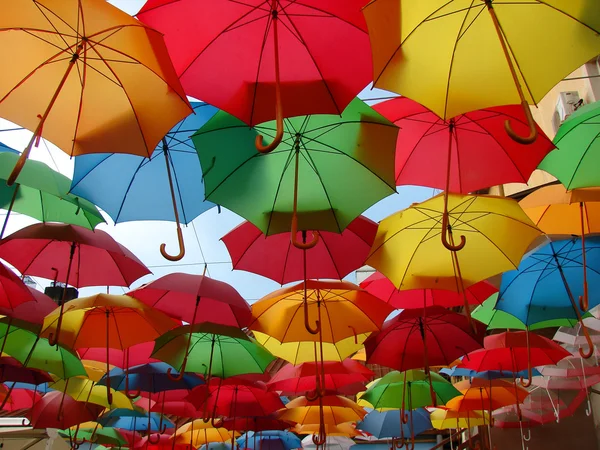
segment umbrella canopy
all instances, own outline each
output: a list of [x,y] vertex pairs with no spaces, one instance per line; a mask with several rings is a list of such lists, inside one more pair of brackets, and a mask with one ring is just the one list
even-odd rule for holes
[[338,425],[342,423],[361,420],[366,414],[365,410],[352,401],[344,397],[332,395],[320,397],[320,400],[309,400],[305,397],[299,397],[289,402],[282,410],[277,413],[278,418],[284,420],[291,420],[299,424],[316,424],[320,423],[319,403],[322,402],[323,425]]
[[[516,372],[497,370],[492,370],[479,372],[475,370],[458,367],[454,367],[450,369],[446,368],[442,368],[439,373],[444,374],[450,377],[456,377],[479,378],[487,380],[504,379],[511,379],[521,377],[526,377],[528,374],[527,370]],[[538,376],[542,374],[537,369],[533,369],[533,375]]]
[[[289,232],[264,236],[260,230],[250,222],[245,222],[232,230],[221,239],[224,243],[231,257],[234,270],[243,270],[267,277],[283,285],[295,281],[304,279],[304,265],[306,259],[306,277],[312,279],[342,279],[351,272],[361,267],[373,242],[377,229],[377,224],[364,216],[359,216],[351,222],[341,234],[324,231],[320,233],[320,238],[316,246],[305,252],[292,245]],[[299,243],[302,239],[301,232],[296,239]]]
[[[445,198],[441,194],[431,199],[394,214],[381,221],[370,255],[366,262],[386,276],[401,290],[429,288],[459,291],[494,275],[517,267],[522,256],[532,241],[541,234],[522,210],[516,201],[501,197],[448,194],[449,225],[456,239],[460,235],[467,235],[466,246],[459,252],[448,251],[438,237],[442,232],[442,218]],[[460,263],[460,276],[454,258],[454,254]],[[486,255],[485,259],[481,259],[482,254]]]
[[[391,281],[379,272],[375,272],[360,283],[360,287],[379,298],[387,302],[396,308],[400,309],[421,308],[436,305],[448,308],[463,305],[464,301],[463,293],[439,289],[421,289],[401,290],[397,289]],[[497,288],[487,281],[482,281],[472,285],[463,292],[467,299],[469,304],[481,304],[492,295],[497,292]]]
[[[275,358],[268,351],[242,331],[236,328],[206,323],[192,326],[187,325],[173,330],[157,339],[153,356],[169,364],[180,372],[183,364],[186,371],[202,373],[209,377],[214,376],[225,378],[250,373],[263,373],[267,367]],[[192,338],[188,346],[188,336]]]
[[[350,359],[346,359],[342,362],[332,361],[323,361],[323,368],[319,367],[321,363],[308,362],[295,366],[291,364],[287,364],[280,369],[267,383],[269,391],[278,391],[286,395],[292,395],[305,392],[313,391],[317,388],[316,377],[323,369],[325,385],[320,387],[327,391],[334,392],[339,390],[349,385],[358,385],[358,391],[363,390],[362,385],[369,381],[374,374],[373,372],[355,360]],[[345,394],[350,391],[344,390]]]
[[42,394],[34,390],[27,389],[21,388],[13,388],[10,392],[10,399],[6,402],[2,408],[4,411],[13,412],[19,411],[24,409],[29,410],[34,407],[37,402],[41,400]]
[[0,307],[4,309],[8,312],[13,311],[18,306],[27,302],[33,302],[36,300],[33,294],[14,272],[1,262],[0,263]]
[[258,331],[253,331],[256,340],[268,350],[273,355],[295,365],[315,361],[315,348],[316,346],[317,359],[325,361],[342,361],[363,347],[363,343],[371,333],[361,333],[354,336],[343,339],[334,343],[323,342],[322,352],[320,345],[315,345],[315,342],[307,341],[281,342],[274,338]]
[[126,369],[132,366],[136,366],[151,363],[159,361],[150,357],[154,348],[154,342],[145,342],[122,349],[109,348],[107,360],[107,352],[105,347],[87,348],[78,348],[77,352],[81,360],[90,360],[108,363],[113,366]]
[[568,117],[558,130],[554,140],[557,149],[549,154],[540,164],[539,168],[544,170],[556,177],[568,190],[585,187],[594,187],[600,185],[600,175],[592,168],[596,166],[600,160],[600,144],[597,138],[600,127],[598,120],[600,113],[600,102],[596,102],[580,108]]
[[49,388],[59,391],[66,394],[75,400],[81,402],[87,402],[100,405],[106,408],[116,408],[133,409],[131,401],[123,393],[110,389],[110,397],[106,387],[89,379],[76,377],[65,380],[60,380],[49,385]]
[[0,359],[0,384],[8,381],[21,382],[36,385],[54,381],[53,379],[49,374],[38,369],[23,367],[20,362],[11,357],[3,356]]
[[248,448],[254,450],[285,450],[300,449],[304,447],[301,441],[296,435],[289,431],[271,430],[256,432],[251,431],[239,437],[237,440],[238,445],[242,448]]
[[55,224],[33,224],[5,237],[0,243],[0,257],[7,261],[23,274],[43,277],[77,287],[94,286],[128,286],[136,280],[150,272],[139,259],[105,232],[100,230],[92,231],[75,225]]
[[202,172],[196,151],[189,137],[218,111],[215,107],[199,102],[192,102],[193,113],[174,126],[164,137],[154,152],[142,156],[111,153],[79,155],[75,159],[74,172],[70,192],[93,202],[109,215],[115,223],[142,220],[175,220],[173,210],[168,172],[170,170],[175,196],[177,209],[181,223],[187,224],[215,205],[204,200],[204,187],[201,181]]
[[44,395],[40,401],[36,402],[29,413],[28,418],[34,428],[55,428],[64,429],[83,422],[96,420],[105,408],[95,403],[77,401],[69,396],[65,396],[62,392],[54,391]]
[[[97,294],[92,296],[75,299],[67,303],[64,309],[61,332],[57,337],[59,342],[70,348],[78,348],[99,347],[123,349],[138,344],[154,340],[175,326],[176,322],[166,316],[135,299],[124,295]],[[46,337],[57,331],[60,309],[58,309],[46,317],[41,334]]]
[[[4,50],[2,59],[14,61],[0,84],[0,116],[33,131],[34,135],[20,159],[22,165],[33,145],[42,135],[71,156],[88,153],[100,153],[110,149],[114,152],[129,153],[149,156],[158,142],[171,127],[190,112],[190,107],[171,63],[161,33],[147,27],[109,3],[99,0],[83,3],[73,0],[58,2],[51,0],[42,0],[38,3],[22,1],[15,5],[3,7],[0,13],[4,18],[0,34],[0,45]],[[9,183],[14,182],[19,173],[17,169]]]
[[484,426],[490,423],[489,417],[486,412],[470,411],[456,411],[448,409],[436,409],[431,412],[430,418],[433,428],[440,429],[446,429],[455,428],[459,429],[464,428],[468,428],[478,426]]
[[510,405],[522,403],[529,394],[528,390],[515,386],[513,383],[499,379],[493,380],[486,380],[479,378],[475,378],[471,381],[467,380],[453,384],[463,395],[450,400],[446,405],[449,409],[460,411],[481,411],[486,410],[490,411]]
[[[280,289],[264,297],[251,306],[254,319],[248,328],[271,336],[281,342],[309,341],[316,342],[321,341],[332,343],[367,332],[378,331],[382,324],[393,308],[350,282],[321,281],[307,280],[308,281]],[[310,334],[305,325],[306,315],[319,321],[320,334]]]
[[486,329],[484,324],[474,321],[475,333],[465,315],[454,313],[440,306],[433,306],[426,308],[405,310],[385,323],[380,332],[372,335],[365,343],[368,364],[378,364],[398,370],[403,371],[417,368],[442,365],[449,365],[458,358],[474,350],[482,347]]
[[[412,431],[415,436],[432,428],[432,424],[427,410],[421,408],[413,411],[411,423],[402,423],[400,416],[400,410],[393,410],[380,412],[376,410],[369,412],[362,421],[357,423],[357,428],[374,436],[380,439],[393,438],[403,435],[410,436]],[[403,431],[399,430],[402,425]]]
[[409,370],[405,372],[391,371],[368,388],[366,392],[361,396],[361,400],[370,403],[374,409],[391,408],[399,408],[407,410],[431,405],[431,400],[430,385],[436,397],[435,401],[440,404],[444,404],[451,399],[462,394],[454,386],[441,376],[435,373],[431,373],[431,385],[429,376],[420,370]]
[[[567,75],[600,52],[600,41],[597,37],[600,27],[600,6],[592,0],[585,0],[580,3],[540,4],[527,2],[516,7],[509,3],[454,1],[450,3],[440,1],[424,4],[420,2],[370,2],[363,12],[370,30],[380,29],[384,31],[370,34],[373,57],[375,86],[400,93],[425,105],[446,120],[462,113],[492,106],[521,103],[525,109],[530,127],[528,138],[518,139],[526,143],[535,139],[535,125],[527,104],[534,104]],[[517,133],[526,134],[528,130],[511,120],[507,128],[513,125]],[[563,30],[567,37],[547,38],[557,30]],[[555,55],[556,61],[550,61],[541,55],[551,54]],[[524,16],[532,19],[523,23]]]
[[[8,307],[4,308],[0,307],[0,314],[23,321],[26,321],[32,324],[41,326],[46,315],[47,315],[55,309],[57,304],[50,297],[39,291],[26,285],[26,287],[30,294],[33,301],[28,301],[19,304],[13,308]],[[20,297],[15,293],[10,295],[10,299],[11,303]],[[0,274],[4,266],[0,263]],[[20,284],[22,281],[17,278]],[[0,275],[1,280],[2,275]],[[12,290],[9,286],[11,292]]]
[[171,273],[131,291],[127,294],[162,312],[174,318],[192,324],[207,322],[241,328],[247,327],[251,319],[251,313],[249,305],[233,287],[226,283],[201,275],[181,273]]
[[271,415],[272,416],[260,417],[248,417],[228,418],[223,421],[223,426],[229,430],[244,431],[253,431],[286,430],[293,427],[294,423],[280,420]]
[[341,114],[302,116],[286,119],[283,139],[276,152],[266,154],[257,152],[253,139],[260,133],[274,136],[275,122],[269,122],[250,128],[240,120],[223,112],[218,113],[191,138],[199,153],[202,166],[210,169],[205,169],[204,179],[207,199],[230,209],[252,223],[267,235],[288,232],[292,229],[292,217],[297,216],[297,229],[291,233],[294,238],[297,230],[321,230],[341,233],[353,220],[374,203],[395,192],[393,173],[394,150],[398,129],[360,100],[356,98]]
[[398,136],[396,151],[396,185],[421,185],[465,194],[492,186],[513,182],[527,183],[531,174],[542,160],[554,147],[538,126],[537,131],[540,136],[533,144],[527,147],[512,140],[505,132],[504,122],[509,119],[527,126],[527,119],[520,105],[510,105],[468,112],[444,120],[430,110],[407,97],[400,97],[376,104],[373,108],[402,129]]
[[176,430],[173,438],[176,444],[188,444],[195,448],[199,447],[210,442],[228,442],[235,436],[240,434],[223,428],[216,428],[210,422],[205,422],[201,419],[197,419],[184,425]]
[[171,429],[175,427],[174,423],[157,413],[150,413],[149,421],[146,414],[142,414],[141,416],[128,416],[124,415],[112,417],[105,419],[100,419],[99,422],[105,427],[110,427],[132,431],[136,431],[163,432],[167,429]]
[[138,14],[140,20],[163,33],[177,73],[187,94],[223,109],[252,125],[275,118],[276,112],[275,103],[280,102],[278,113],[287,117],[316,113],[340,114],[346,106],[372,79],[369,45],[366,25],[360,9],[364,4],[365,0],[353,0],[341,3],[299,3],[292,1],[264,2],[256,0],[246,3],[232,4],[226,0],[203,4],[194,1],[166,2],[159,0],[153,0],[146,3]]
[[[60,173],[51,169],[45,164],[38,161],[28,160],[22,170],[17,184],[9,186],[4,183],[0,184],[0,208],[9,210],[8,215],[12,211],[32,217],[43,222],[59,222],[82,226],[91,229],[105,221],[98,209],[89,201],[69,192],[71,180]],[[0,151],[0,179],[7,180],[13,167],[19,158],[18,154]],[[5,218],[4,227],[9,216]],[[0,235],[3,235],[4,226]]]

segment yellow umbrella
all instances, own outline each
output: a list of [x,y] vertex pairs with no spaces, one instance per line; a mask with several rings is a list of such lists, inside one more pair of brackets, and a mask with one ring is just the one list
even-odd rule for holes
[[141,23],[104,0],[35,0],[17,0],[0,3],[0,57],[12,63],[5,67],[0,82],[0,116],[33,131],[32,137],[8,180],[9,185],[14,183],[32,147],[43,136],[70,155],[111,152],[136,154],[149,157],[161,138],[178,122],[192,111],[173,67],[161,34]]
[[439,408],[430,413],[430,417],[433,427],[437,429],[462,428],[468,428],[478,426],[483,426],[489,423],[489,415],[481,411],[454,411],[454,410]]
[[600,232],[600,188],[582,188],[569,191],[561,184],[557,184],[540,188],[522,199],[519,203],[526,213],[543,232],[551,234],[581,235],[584,294],[580,298],[580,305],[583,311],[588,310],[588,294],[586,262],[585,234]]
[[66,380],[59,380],[54,383],[49,384],[49,388],[60,391],[79,401],[91,403],[103,406],[107,408],[117,408],[134,409],[131,400],[123,393],[110,389],[110,397],[107,393],[107,387],[99,384],[90,379],[86,378],[73,377]]
[[363,348],[359,349],[351,358],[352,359],[364,362],[366,362],[367,358],[366,354],[366,350]]
[[541,2],[537,1],[505,2],[490,0],[432,0],[426,1],[372,0],[363,10],[368,26],[373,54],[375,86],[402,94],[426,106],[444,119],[449,119],[459,114],[487,107],[521,103],[529,119],[529,136],[521,137],[513,133],[508,122],[504,125],[513,139],[523,143],[531,143],[536,137],[534,122],[528,104],[534,104],[568,74],[600,53],[600,3],[596,0],[561,1]]
[[[333,426],[337,426],[343,423],[348,422],[359,421],[366,415],[366,411],[354,402],[344,397],[335,395],[320,396],[318,400],[309,400],[303,396],[295,399],[286,404],[286,408],[281,410],[276,413],[278,419],[295,422],[300,425],[307,424],[319,424]],[[322,401],[322,420],[320,420],[321,416],[319,404]]]
[[212,425],[210,421],[205,423],[202,419],[197,419],[184,425],[176,430],[173,436],[176,444],[188,444],[193,447],[198,448],[210,442],[226,442],[239,435],[239,433],[230,431],[223,427],[217,428]]
[[[99,382],[106,373],[106,364],[102,362],[98,361],[88,360],[82,360],[82,363],[85,370],[88,378],[95,382]],[[111,371],[114,367],[113,365],[108,365]]]
[[[301,364],[305,362],[315,362],[315,350],[317,354],[317,360],[321,359],[320,346],[315,343],[310,341],[288,342],[282,343],[272,337],[260,332],[254,331],[254,335],[257,341],[265,347],[270,353],[295,365]],[[362,347],[364,342],[371,333],[363,333],[353,337],[343,339],[335,343],[323,342],[323,361],[342,361]]]
[[[381,221],[369,256],[365,262],[385,275],[401,290],[430,288],[452,290],[460,293],[473,284],[505,271],[516,269],[529,244],[543,233],[535,226],[516,201],[502,197],[453,194],[448,195],[448,230],[442,226],[444,210],[444,195],[440,195],[394,214]],[[460,252],[448,250],[443,237],[447,231],[451,246],[459,236],[464,245]],[[465,295],[465,305],[468,312],[468,302]]]
[[[355,427],[354,422],[347,422],[337,425],[325,425],[326,436],[342,436],[349,437],[362,436],[362,433],[358,432]],[[297,424],[292,430],[294,433],[302,435],[303,434],[307,435],[310,434],[318,434],[320,426],[319,424],[305,424],[301,425]]]

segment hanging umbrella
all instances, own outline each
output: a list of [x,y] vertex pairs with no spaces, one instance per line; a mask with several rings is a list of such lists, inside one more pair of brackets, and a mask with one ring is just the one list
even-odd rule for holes
[[153,356],[168,363],[181,373],[186,371],[204,374],[208,383],[211,376],[215,376],[224,378],[251,373],[263,373],[274,358],[271,354],[253,339],[237,328],[206,323],[179,327],[161,336],[156,342]]
[[26,1],[2,8],[0,14],[4,18],[0,32],[0,46],[5,49],[3,59],[14,61],[0,84],[0,115],[34,132],[8,181],[9,186],[14,183],[34,144],[38,144],[41,137],[48,139],[70,155],[104,152],[108,149],[118,152],[137,154],[149,156],[159,140],[179,120],[189,114],[190,107],[172,66],[160,33],[145,26],[107,2],[96,0],[88,2],[41,0],[35,3]]
[[396,147],[396,185],[418,185],[443,189],[450,192],[465,194],[493,186],[512,182],[527,183],[531,174],[542,160],[554,147],[552,143],[536,125],[538,139],[528,147],[513,141],[504,131],[504,121],[509,120],[518,122],[523,127],[528,127],[527,118],[520,105],[508,105],[468,112],[444,119],[425,107],[407,97],[398,97],[375,105],[374,109],[401,128]]
[[11,389],[10,396],[10,401],[6,402],[2,409],[3,410],[9,412],[14,412],[32,409],[37,402],[41,400],[42,394],[36,390],[33,390],[21,388]]
[[461,412],[443,408],[445,409],[436,409],[430,413],[430,418],[434,429],[441,429],[458,428],[456,429],[469,428],[479,426],[484,426],[489,423],[489,416],[485,416],[486,412],[470,411]]
[[[457,306],[461,306],[464,302],[463,295],[454,291],[438,289],[421,289],[401,290],[397,289],[391,281],[379,272],[375,272],[360,283],[360,287],[377,297],[387,302],[396,308],[400,309],[421,308],[436,305],[442,306],[447,308]],[[464,292],[470,305],[477,305],[481,304],[492,295],[497,292],[497,288],[487,281],[482,281],[469,286]]]
[[271,354],[292,364],[299,364],[315,361],[315,346],[317,355],[317,360],[330,361],[342,361],[363,347],[363,343],[371,333],[360,333],[355,336],[349,337],[333,343],[323,342],[323,347],[316,346],[314,342],[310,341],[281,342],[274,338],[263,333],[253,331],[256,340],[268,350]]
[[[400,416],[400,410],[385,411],[381,412],[376,410],[369,412],[362,421],[357,423],[357,428],[374,436],[380,439],[386,439],[398,437],[402,435],[407,436],[411,435],[411,428],[415,436],[432,428],[430,416],[426,409],[421,408],[413,411],[413,417],[409,424],[402,422]],[[403,428],[402,432],[399,427]]]
[[108,361],[106,348],[102,347],[90,348],[78,348],[77,352],[81,360],[89,360],[107,363],[113,366],[125,369],[134,366],[157,362],[159,361],[150,357],[154,348],[154,342],[145,342],[122,349],[109,348],[108,353]]
[[[512,4],[487,0],[483,2],[435,2],[426,4],[407,2],[384,2],[375,0],[363,10],[370,30],[383,30],[377,33],[370,33],[373,58],[375,87],[398,92],[423,104],[446,120],[464,112],[492,106],[521,103],[530,127],[516,126],[514,119],[506,122],[506,130],[513,139],[521,143],[531,143],[537,138],[537,130],[528,104],[534,104],[568,74],[600,53],[600,41],[597,36],[600,31],[600,7],[592,0],[586,0],[576,5],[569,3],[551,4],[525,3],[516,7]],[[562,30],[561,38],[547,39],[557,31]],[[555,60],[550,61],[542,55],[553,54]],[[523,17],[531,18],[523,23]]]
[[[99,422],[105,427],[110,427],[132,431],[162,432],[166,429],[171,429],[175,427],[174,423],[157,413],[150,413],[150,420],[146,420],[146,414],[140,412],[141,416],[134,416],[124,415],[116,416],[105,419],[104,417],[99,419]],[[147,427],[150,422],[150,428]]]
[[458,411],[488,411],[489,413],[496,409],[523,402],[530,393],[523,388],[515,386],[511,382],[499,379],[493,380],[486,380],[479,378],[475,378],[471,380],[465,380],[454,384],[454,387],[462,393],[462,396],[455,397],[446,403],[446,407]]
[[[541,234],[514,200],[498,197],[449,194],[449,244],[453,245],[453,233],[469,236],[470,242],[459,252],[447,250],[437,237],[441,234],[444,240],[445,233],[443,223],[444,197],[440,195],[400,212],[396,213],[381,221],[371,253],[365,263],[385,274],[400,290],[429,288],[444,289],[462,292],[471,285],[504,271],[516,268],[522,256],[532,241]],[[465,312],[469,312],[468,304],[465,300]],[[486,255],[485,260],[480,259],[482,254]]]
[[[600,304],[600,296],[595,294],[600,286],[600,237],[589,237],[583,253],[580,239],[575,238],[546,243],[522,260],[517,270],[503,274],[499,297],[496,308],[512,314],[527,325],[540,321],[557,318],[566,318],[575,319],[580,322],[581,329],[588,342],[589,348],[587,352],[580,350],[582,356],[589,357],[593,354],[594,346],[582,321],[582,316],[585,311],[581,306],[592,307]],[[586,283],[589,291],[588,304],[577,304],[575,297],[585,295],[583,263],[584,254],[586,261]]]
[[226,283],[201,275],[181,273],[170,273],[131,291],[127,294],[162,312],[174,318],[192,324],[207,322],[234,327],[243,328],[247,326],[251,319],[251,313],[249,305],[234,288]]
[[600,127],[597,120],[600,113],[600,102],[596,102],[580,108],[568,117],[559,128],[553,141],[557,149],[551,153],[540,163],[539,167],[557,178],[568,190],[586,187],[595,187],[600,185],[600,178],[597,172],[593,168],[597,166],[600,153],[600,146],[597,138]]
[[24,367],[21,363],[12,357],[2,356],[0,359],[0,384],[9,381],[26,383],[36,385],[55,381],[49,374],[38,369]]
[[[449,377],[459,377],[476,378],[488,380],[503,379],[510,379],[528,376],[528,371],[524,370],[517,372],[498,370],[488,370],[479,372],[475,370],[458,367],[453,367],[452,369],[442,368],[439,373],[446,375]],[[542,374],[536,369],[532,369],[532,376],[539,376]]]
[[[113,153],[83,155],[76,157],[71,192],[93,202],[99,206],[117,223],[141,220],[167,220],[176,222],[180,243],[183,242],[180,223],[187,224],[215,205],[204,200],[202,173],[197,154],[189,138],[199,128],[217,112],[216,108],[201,102],[192,102],[193,113],[174,126],[164,137],[153,153],[142,156]],[[173,260],[181,259],[186,252],[182,246],[179,257]],[[165,249],[161,247],[163,256],[167,255]]]
[[[41,326],[46,315],[53,311],[56,307],[56,303],[49,297],[43,293],[29,286],[25,286],[29,292],[30,298],[34,301],[28,301],[19,304],[13,308],[8,307],[4,308],[0,307],[0,314],[15,319],[26,321],[32,324]],[[9,287],[9,292],[12,292],[9,296],[11,303],[21,297]],[[0,273],[1,273],[4,266],[0,263]],[[19,281],[19,285],[23,282],[15,276],[15,279]],[[0,274],[0,280],[3,277]],[[5,291],[7,286],[4,286]]]
[[296,435],[289,431],[271,430],[257,432],[249,431],[237,439],[237,443],[240,448],[245,448],[253,450],[290,450],[303,448],[302,442]]
[[[317,400],[310,401],[305,397],[298,397],[284,406],[286,407],[277,413],[278,418],[284,420],[290,420],[299,424],[312,423],[319,423],[321,413],[323,416],[323,422],[329,425],[338,425],[345,422],[357,421],[363,419],[366,414],[365,410],[349,399],[339,396],[322,396]],[[320,412],[319,401],[323,403],[322,413]]]
[[[313,362],[306,362],[296,366],[291,364],[287,364],[277,371],[267,383],[269,391],[278,391],[283,394],[291,395],[313,391],[317,389],[316,378],[317,373],[320,369],[317,363]],[[359,387],[357,392],[364,389],[363,385],[371,379],[375,372],[373,372],[355,360],[350,359],[346,359],[341,362],[333,361],[323,361],[325,385],[321,387],[330,392],[335,392],[349,386]],[[347,389],[343,393],[350,393]]]
[[84,402],[93,403],[108,408],[116,408],[133,409],[132,403],[124,394],[113,389],[108,391],[106,387],[87,378],[74,377],[66,380],[60,380],[49,385],[50,388],[65,394],[80,402]]
[[[476,333],[469,324],[467,317],[461,314],[451,312],[441,306],[432,306],[425,308],[405,310],[385,323],[380,333],[372,335],[365,343],[367,355],[367,363],[381,365],[402,371],[424,367],[426,373],[430,373],[429,366],[448,365],[458,358],[482,346],[486,329],[485,325],[474,321]],[[435,407],[435,397],[432,384],[431,397]]]
[[275,418],[273,414],[269,416],[261,417],[247,417],[227,418],[223,420],[223,426],[229,430],[242,431],[256,431],[254,432],[270,430],[286,430],[293,427],[295,423],[290,421],[283,421]]
[[71,443],[72,447],[80,446],[81,444],[86,442],[95,444],[105,448],[104,446],[113,447],[123,447],[128,443],[119,430],[109,427],[101,427],[99,424],[91,422],[86,424],[86,428],[82,426],[60,431],[59,430],[59,435],[68,438]]
[[341,114],[345,107],[372,79],[370,55],[366,25],[360,10],[365,0],[316,5],[289,1],[257,1],[241,4],[220,1],[209,4],[199,4],[193,1],[183,1],[173,4],[153,0],[145,4],[137,16],[143,22],[163,33],[175,67],[187,94],[202,99],[230,113],[251,125],[277,118],[277,136],[271,145],[264,147],[260,137],[255,146],[262,151],[273,150],[282,139],[283,118],[316,113]]
[[202,420],[195,420],[187,423],[175,431],[172,438],[175,442],[175,444],[188,444],[192,447],[197,448],[210,442],[227,442],[239,435],[239,433],[231,432],[224,428],[220,427],[214,427],[209,420],[209,422],[205,422]]
[[[320,239],[316,246],[305,252],[293,246],[289,232],[263,236],[262,231],[249,222],[244,222],[221,238],[232,259],[233,269],[251,272],[273,280],[283,285],[292,282],[304,279],[304,254],[306,258],[306,279],[342,279],[351,272],[361,267],[373,242],[378,225],[364,216],[357,216],[341,234],[324,231],[320,232]],[[296,238],[297,243],[302,241],[302,235],[298,234]]]
[[36,300],[32,293],[13,271],[1,262],[0,263],[0,307],[8,312],[13,311],[18,306],[27,302],[32,302]]
[[[353,422],[345,422],[338,425],[331,425],[325,424],[324,428],[326,433],[326,437],[324,445],[330,446],[337,443],[339,438],[349,439],[353,443],[355,442],[348,438],[354,437],[363,436],[365,435],[356,429]],[[310,435],[318,435],[321,428],[319,424],[305,424],[301,425],[297,425],[291,430],[295,433],[301,435],[309,435],[303,439],[303,448],[315,448],[316,444],[315,445],[312,439],[314,437]],[[309,446],[306,442],[310,442]]]
[[64,429],[83,422],[96,420],[104,409],[104,407],[93,403],[76,401],[71,396],[66,396],[61,392],[56,391],[45,394],[40,401],[36,402],[27,417],[30,421],[33,428],[55,428]]
[[[283,140],[277,151],[267,154],[257,153],[253,140],[261,132],[273,135],[275,123],[267,122],[252,128],[227,113],[219,112],[191,138],[199,153],[202,166],[207,168],[214,159],[214,166],[204,174],[206,198],[228,208],[251,222],[267,235],[291,231],[291,237],[296,239],[298,230],[314,229],[340,233],[361,213],[379,200],[395,192],[393,177],[394,147],[398,129],[360,100],[356,98],[341,114],[302,116],[286,119]],[[295,242],[296,247],[314,246],[317,238],[313,236],[307,243]]]
[[[0,234],[2,238],[12,211],[32,217],[43,222],[61,222],[81,226],[93,230],[98,224],[106,222],[98,210],[90,201],[69,193],[70,179],[51,169],[43,163],[29,159],[24,166],[19,177],[19,182],[14,185],[9,186],[4,183],[0,184],[0,207],[7,210]],[[0,179],[5,180],[9,178],[12,169],[16,164],[20,156],[6,152],[0,152]]]

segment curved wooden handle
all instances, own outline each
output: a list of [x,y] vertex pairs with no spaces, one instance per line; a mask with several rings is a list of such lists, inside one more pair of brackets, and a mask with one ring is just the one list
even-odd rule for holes
[[407,412],[403,410],[400,411],[402,422],[407,425],[409,417]]
[[505,130],[508,135],[515,141],[521,144],[532,144],[537,138],[538,133],[537,128],[527,101],[523,100],[521,103],[524,112],[526,116],[529,129],[529,135],[524,137],[517,134],[513,130],[511,125],[510,120],[506,120],[504,124]]
[[173,369],[174,368],[170,367],[167,370],[167,375],[170,380],[175,381],[181,381],[183,378],[187,362],[187,357],[184,359],[179,372],[178,375],[172,375]]
[[522,387],[526,388],[531,386],[532,382],[532,376],[531,367],[528,367],[528,379],[526,382],[523,376],[520,377],[519,382]]
[[257,135],[255,141],[255,146],[258,152],[265,154],[270,152],[276,148],[280,144],[282,140],[284,131],[283,120],[283,115],[281,109],[281,100],[276,102],[276,134],[271,143],[267,145],[263,145],[263,139],[264,139],[262,135]]
[[181,260],[185,254],[185,247],[182,230],[181,229],[181,225],[177,221],[177,234],[179,246],[179,253],[175,255],[171,255],[166,252],[166,244],[162,243],[160,246],[160,252],[163,257],[168,260],[173,262]]
[[454,251],[458,251],[465,247],[466,241],[466,237],[463,235],[460,236],[460,243],[457,245],[453,245],[448,241],[447,236],[449,224],[448,212],[447,210],[442,213],[442,226],[441,237],[442,243],[447,250]]
[[211,424],[214,428],[221,428],[223,424],[223,420],[222,418],[218,418],[219,422],[215,422],[215,418],[216,419],[213,415],[210,420]]
[[395,439],[394,446],[394,447],[398,449],[404,447],[406,444],[406,440],[403,434],[399,439]]
[[[160,441],[160,435],[158,434],[150,434],[152,433],[148,434],[147,439],[148,442],[153,445],[157,445]],[[151,439],[153,438],[151,437],[156,436],[156,440]]]
[[314,390],[306,392],[305,394],[305,398],[311,402],[316,400],[320,397],[320,393],[318,389],[314,389]]
[[583,288],[584,292],[582,296],[579,296],[579,303],[580,307],[584,312],[588,310],[589,306],[588,287],[586,281]]
[[108,404],[111,405],[112,405],[113,399],[113,395],[111,391],[109,386],[107,386],[107,396]]
[[321,329],[321,326],[319,321],[317,320],[315,323],[315,328],[312,328],[309,322],[308,305],[308,304],[305,298],[303,307],[304,311],[304,322],[306,330],[311,334],[315,335],[319,333]]
[[130,391],[129,386],[129,375],[127,372],[125,375],[125,394],[129,399],[133,399],[137,397],[141,394],[141,390],[139,389],[136,391]]
[[309,242],[301,242],[297,241],[298,221],[296,212],[292,213],[291,226],[291,242],[293,246],[299,249],[303,250],[307,250],[312,248],[316,246],[319,241],[320,234],[316,231],[312,231],[312,240]]
[[587,352],[585,352],[580,346],[579,351],[579,353],[581,357],[585,359],[589,359],[594,353],[594,344],[590,336],[586,326],[581,322],[580,321],[581,329],[588,344],[589,348]]

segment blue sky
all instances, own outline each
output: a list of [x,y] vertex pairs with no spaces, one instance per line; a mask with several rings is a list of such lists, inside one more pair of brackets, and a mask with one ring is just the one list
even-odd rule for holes
[[[250,302],[259,298],[280,287],[277,283],[259,276],[241,271],[233,271],[228,253],[220,238],[233,228],[243,221],[239,216],[223,209],[220,214],[214,209],[205,213],[184,228],[184,236],[186,244],[186,255],[180,262],[172,263],[162,258],[159,252],[159,245],[164,242],[171,253],[176,253],[177,243],[174,223],[162,222],[131,222],[115,225],[108,219],[109,224],[97,227],[112,235],[116,240],[127,247],[149,267],[153,274],[142,278],[132,285],[135,287],[167,273],[175,272],[202,273],[204,260],[209,263],[208,273],[211,277],[230,283]],[[398,188],[398,193],[388,197],[366,211],[365,215],[373,220],[378,221],[394,212],[431,197],[435,192],[430,188],[406,186]],[[51,167],[71,178],[73,171],[73,162],[67,155],[46,141],[42,141],[39,147],[32,150],[32,158],[43,161]],[[13,131],[2,131],[12,129],[16,126],[0,119],[0,141],[18,150],[22,150],[31,136],[30,132],[25,130]],[[11,233],[36,221],[27,217],[14,214],[10,218],[6,233]],[[145,0],[111,0],[110,2],[131,14],[135,14]],[[359,96],[364,99],[383,97],[389,94],[383,91],[365,89]],[[90,295],[96,292],[105,292],[106,288],[84,288],[80,290],[80,296]],[[48,285],[49,281],[36,278],[40,288]],[[110,293],[121,293],[125,291],[120,288],[112,288]],[[0,210],[0,220],[4,220],[5,212]],[[349,280],[354,281],[354,276],[350,275]]]

